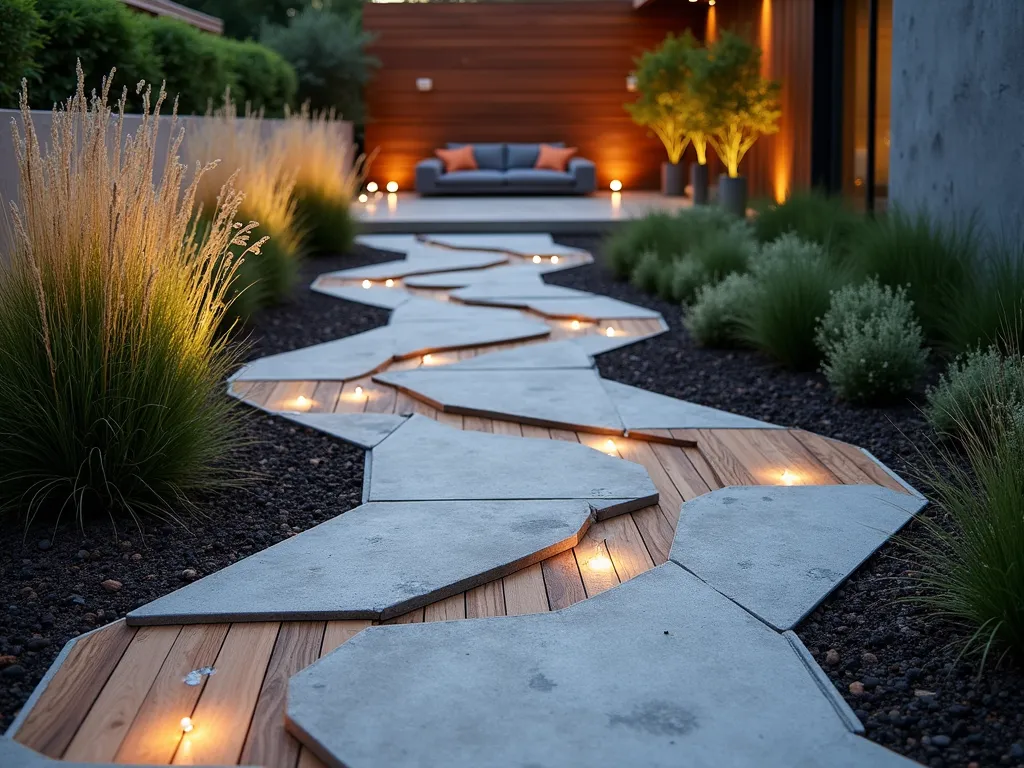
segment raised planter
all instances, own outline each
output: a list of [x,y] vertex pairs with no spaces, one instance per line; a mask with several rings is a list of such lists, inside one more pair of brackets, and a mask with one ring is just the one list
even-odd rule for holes
[[694,162],[690,166],[690,181],[692,192],[692,201],[694,205],[707,205],[709,200],[709,189],[708,168],[707,164],[702,164]]
[[720,207],[741,218],[746,216],[748,193],[748,185],[746,176],[730,177],[725,173],[720,176],[717,194],[718,203]]
[[678,197],[684,196],[686,179],[684,166],[680,163],[674,163],[664,162],[661,167],[661,187],[664,195]]

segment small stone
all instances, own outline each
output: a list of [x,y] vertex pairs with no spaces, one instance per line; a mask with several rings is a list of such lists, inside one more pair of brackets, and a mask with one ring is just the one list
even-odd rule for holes
[[840,662],[840,655],[836,649],[829,649],[826,654],[826,663],[830,666],[837,666]]
[[82,549],[76,553],[76,558],[79,560],[84,560],[88,558],[89,554],[88,550]]
[[0,669],[8,667],[16,663],[17,661],[17,657],[12,655],[0,655]]
[[50,549],[52,545],[51,541],[46,539],[42,539],[37,542],[37,548],[42,551],[46,551]]
[[1010,756],[1015,759],[1019,759],[1024,758],[1024,745],[1020,742],[1016,742],[1011,745],[1009,752]]
[[50,646],[51,642],[48,638],[40,637],[33,637],[25,644],[28,651],[38,651],[46,648]]
[[85,598],[80,595],[74,594],[70,596],[70,602],[77,605],[85,605]]
[[26,673],[25,669],[21,666],[17,664],[12,665],[7,667],[0,671],[0,676],[9,679],[20,679],[24,677]]
[[855,681],[849,684],[849,691],[852,695],[859,696],[864,693],[864,685],[859,681]]
[[861,660],[863,664],[869,665],[873,665],[878,663],[878,659],[876,655],[870,652],[866,652],[861,655]]
[[136,561],[141,561],[143,557],[141,553],[135,553],[131,555],[131,560]]
[[187,568],[182,571],[181,576],[184,580],[191,581],[196,579],[198,574],[196,570],[191,568]]
[[931,737],[930,741],[932,745],[937,747],[944,748],[949,746],[951,742],[951,738],[949,736],[940,734]]
[[121,590],[123,586],[122,582],[112,579],[107,579],[101,582],[101,586],[108,592],[117,592]]

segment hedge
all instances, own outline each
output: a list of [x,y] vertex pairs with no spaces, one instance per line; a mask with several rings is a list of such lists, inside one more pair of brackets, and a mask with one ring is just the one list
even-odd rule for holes
[[33,75],[34,56],[42,46],[44,39],[42,32],[42,20],[36,10],[34,0],[4,0],[0,5],[0,92],[0,107],[17,105],[21,78]]
[[[257,43],[218,37],[173,19],[152,17],[132,11],[118,0],[35,0],[35,7],[42,20],[41,33],[49,39],[44,49],[33,44],[34,57],[26,61],[0,59],[0,101],[5,106],[15,106],[21,77],[34,73],[30,87],[31,105],[46,110],[70,96],[76,87],[76,61],[81,61],[87,89],[97,89],[113,67],[117,70],[110,96],[118,98],[123,87],[128,87],[129,109],[139,109],[140,102],[135,93],[135,84],[142,79],[156,87],[165,79],[169,97],[179,96],[179,113],[205,113],[209,100],[220,101],[229,86],[237,103],[251,102],[254,109],[264,109],[268,115],[277,116],[293,103],[298,89],[295,71],[279,54]],[[0,31],[6,44],[5,16],[0,16]]]

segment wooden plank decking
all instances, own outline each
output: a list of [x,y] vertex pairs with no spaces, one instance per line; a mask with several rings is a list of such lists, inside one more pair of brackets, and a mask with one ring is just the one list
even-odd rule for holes
[[[371,624],[365,621],[270,622],[131,628],[120,621],[79,640],[24,721],[14,738],[50,757],[83,761],[167,765],[259,765],[271,768],[315,768],[322,764],[285,732],[283,716],[288,678]],[[514,422],[443,413],[413,397],[365,378],[350,381],[246,382],[234,385],[248,402],[270,409],[336,412],[420,413],[457,428],[535,438],[575,441],[644,465],[660,493],[660,504],[594,524],[578,546],[511,575],[388,621],[404,623],[535,613],[563,608],[629,579],[667,560],[681,502],[725,485],[799,483],[816,484],[875,483],[903,492],[904,488],[857,448],[799,430],[653,430],[638,439],[524,425]],[[515,345],[500,345],[401,360],[388,367],[392,370],[448,362]],[[621,320],[611,324],[625,333],[641,335],[661,329],[657,321]],[[217,671],[193,687],[182,682],[190,670],[212,665]],[[576,334],[567,322],[551,322],[554,338]],[[195,730],[182,734],[181,718],[192,717]]]

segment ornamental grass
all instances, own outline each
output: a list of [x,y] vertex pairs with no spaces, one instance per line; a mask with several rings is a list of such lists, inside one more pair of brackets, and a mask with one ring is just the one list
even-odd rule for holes
[[158,175],[158,134],[163,91],[155,97],[140,84],[136,101],[143,104],[141,122],[131,135],[126,131],[124,93],[113,110],[108,105],[109,77],[99,95],[86,96],[80,67],[76,94],[54,110],[49,138],[37,135],[24,88],[21,99],[22,125],[13,129],[20,174],[20,199],[12,206],[12,243],[0,269],[0,507],[6,514],[59,519],[63,515],[156,513],[174,517],[195,493],[239,480],[226,459],[238,441],[236,410],[222,392],[224,378],[236,361],[220,329],[228,307],[227,292],[240,263],[228,246],[244,248],[251,229],[234,223],[241,196],[229,183],[219,194],[206,238],[198,241],[192,221],[196,194],[209,168],[188,170],[175,159],[183,135],[171,117],[171,140]]
[[299,112],[287,114],[284,123],[274,132],[274,151],[296,175],[296,194],[299,218],[311,252],[320,254],[343,253],[351,248],[356,234],[356,224],[349,209],[362,184],[373,156],[356,155],[354,146],[344,138],[343,124],[333,111],[312,112],[306,104]]

